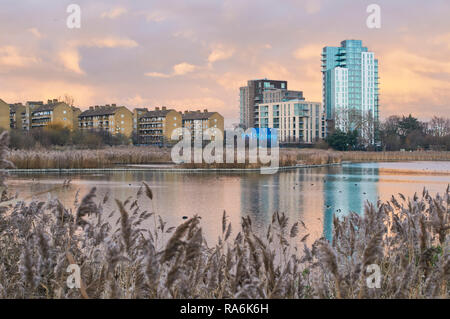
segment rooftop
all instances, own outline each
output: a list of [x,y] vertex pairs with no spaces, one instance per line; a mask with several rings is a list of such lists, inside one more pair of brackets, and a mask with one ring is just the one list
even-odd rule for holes
[[21,103],[15,103],[13,104],[9,104],[10,108],[10,112],[13,113],[17,112],[17,111],[19,107],[23,107],[25,106]]
[[206,110],[203,111],[205,112],[197,111],[184,111],[186,112],[182,115],[182,119],[185,120],[195,120],[208,119],[213,115],[217,113],[218,112],[209,112]]
[[159,109],[159,107],[156,107],[155,110],[144,113],[141,117],[147,117],[145,118],[152,117],[166,117],[169,112],[174,111],[173,109],[167,109],[166,107],[162,107],[162,109]]
[[38,107],[33,110],[33,114],[35,112],[39,112],[50,111],[54,110],[55,107],[62,104],[66,104],[63,102],[57,102],[53,103],[42,105]]
[[113,105],[97,106],[92,106],[87,110],[83,111],[79,116],[81,117],[92,116],[113,115],[121,108],[114,104]]

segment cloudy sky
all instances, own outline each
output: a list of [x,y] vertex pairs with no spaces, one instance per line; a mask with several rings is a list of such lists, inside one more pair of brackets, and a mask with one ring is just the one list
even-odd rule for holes
[[[0,98],[10,103],[52,98],[68,94],[74,96],[76,104],[83,108],[93,105],[116,103],[132,107],[150,107],[166,105],[182,111],[186,109],[202,109],[217,110],[225,116],[227,126],[239,120],[239,88],[249,79],[266,78],[287,80],[289,89],[302,90],[308,100],[321,101],[321,87],[320,56],[322,47],[327,45],[338,46],[343,39],[359,39],[374,52],[380,61],[381,109],[382,118],[394,114],[412,114],[426,120],[434,115],[448,116],[450,103],[450,1],[446,0],[270,0],[203,0],[165,1],[29,0],[1,0],[0,5]],[[382,29],[368,29],[366,7],[373,3],[381,5]],[[67,5],[75,3],[81,7],[81,29],[67,29]]]

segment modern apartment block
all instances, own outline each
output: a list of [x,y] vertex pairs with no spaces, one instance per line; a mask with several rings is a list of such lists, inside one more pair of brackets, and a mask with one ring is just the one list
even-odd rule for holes
[[295,99],[278,102],[264,103],[258,105],[258,119],[260,128],[274,128],[278,129],[279,143],[312,143],[319,139],[325,138],[325,115],[323,112],[322,104],[319,102],[309,102],[302,99]]
[[263,102],[264,97],[264,93],[266,90],[281,89],[287,90],[287,81],[282,81],[263,79],[258,80],[250,80],[247,82],[247,86],[240,88],[240,124],[247,128],[253,127],[257,127],[254,120],[259,117],[255,113],[255,106],[258,104]]
[[[352,129],[358,129],[364,131],[373,131],[373,127],[367,127],[367,125],[373,125],[379,121],[379,104],[378,61],[375,57],[374,53],[369,51],[367,47],[363,47],[361,40],[346,40],[341,42],[341,47],[324,47],[322,54],[323,92],[323,102],[325,107],[327,119],[335,121],[335,128],[345,131]],[[366,128],[360,124],[365,123]]]
[[171,142],[171,137],[173,130],[182,127],[182,114],[172,109],[168,109],[165,107],[160,108],[156,107],[153,111],[149,111],[138,117],[137,122],[138,138],[139,144],[151,144],[164,145]]
[[220,130],[223,136],[224,132],[224,117],[217,112],[209,112],[206,108],[202,113],[200,110],[194,111],[185,111],[182,115],[182,124],[183,128],[188,128],[191,132],[192,138],[201,136],[203,138],[204,131],[209,128],[216,128]]
[[78,126],[80,130],[99,130],[107,132],[113,135],[118,134],[122,134],[128,137],[130,137],[133,131],[133,113],[123,106],[116,106],[116,104],[108,105],[101,106],[92,106],[87,110],[78,115]]
[[78,116],[81,112],[79,109],[68,105],[66,103],[58,101],[56,98],[52,100],[48,100],[48,103],[39,106],[31,110],[30,123],[30,128],[42,128],[46,127],[50,125],[58,125],[72,130],[76,128],[78,120]]

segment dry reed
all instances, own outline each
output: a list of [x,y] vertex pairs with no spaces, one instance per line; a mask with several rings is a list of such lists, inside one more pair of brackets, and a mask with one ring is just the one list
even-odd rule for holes
[[[0,215],[0,297],[5,298],[82,298],[82,290],[69,289],[66,284],[67,275],[65,271],[69,264],[67,253],[71,254],[80,268],[86,294],[91,298],[448,298],[450,274],[450,194],[448,188],[443,195],[430,196],[427,192],[409,199],[393,198],[388,203],[368,204],[363,215],[352,213],[340,219],[335,218],[332,242],[321,238],[308,248],[298,236],[299,222],[290,225],[285,214],[275,213],[265,236],[253,231],[250,217],[243,218],[241,230],[233,236],[225,213],[219,243],[209,248],[202,235],[200,218],[195,216],[176,228],[167,228],[162,219],[149,219],[155,215],[144,210],[132,199],[123,202],[117,201],[117,227],[103,220],[103,202],[95,203],[95,188],[85,196],[75,211],[64,208],[57,199],[46,202],[18,203],[12,206],[6,206]],[[372,264],[379,265],[382,275],[381,288],[369,289],[366,283],[367,267]],[[302,252],[297,248],[297,244],[304,245]],[[171,233],[170,238],[163,240],[164,236]]]

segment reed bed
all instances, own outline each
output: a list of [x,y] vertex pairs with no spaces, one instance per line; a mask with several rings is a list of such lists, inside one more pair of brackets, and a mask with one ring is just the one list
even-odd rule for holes
[[[281,148],[279,151],[279,167],[290,167],[298,165],[324,165],[341,163],[342,156],[337,153],[332,151],[320,150],[294,149],[290,148]],[[226,163],[226,157],[224,153],[223,163],[213,163],[209,164],[205,163],[184,163],[178,166],[185,168],[191,169],[200,168],[217,168],[224,169],[222,168],[237,169],[255,169],[263,167],[267,167],[271,163],[267,164],[261,163],[258,159],[258,163],[250,163],[248,152],[246,155],[245,163]]]
[[[128,146],[124,147],[112,147],[104,149],[92,150],[70,150],[66,149],[62,150],[48,150],[44,149],[28,150],[16,150],[8,151],[6,157],[12,163],[19,169],[77,169],[110,168],[123,165],[137,165],[161,163],[173,163],[171,157],[171,151],[169,148],[147,147],[137,147]],[[313,152],[290,149],[281,149],[279,155],[279,166],[282,167],[294,166],[298,164],[311,165],[320,165],[340,162],[340,156],[330,151],[317,150]],[[225,163],[226,159],[224,154],[223,163],[184,163],[177,166],[185,169],[206,168],[254,169],[266,166],[268,164],[254,163],[250,163],[247,154],[246,163]]]
[[283,152],[287,154],[292,154],[296,155],[298,160],[303,161],[308,164],[315,163],[319,163],[323,164],[328,163],[338,163],[342,161],[363,162],[378,162],[401,161],[450,161],[450,152],[442,151],[421,151],[405,152],[377,152],[355,151],[347,151],[345,152],[329,150],[309,149],[295,149],[289,148],[287,149],[281,149],[279,153]]
[[292,149],[288,149],[284,151],[288,154],[294,155],[299,163],[309,165],[317,165],[336,164],[342,162],[342,157],[340,154],[330,150],[305,149],[301,150],[297,149],[298,150]]
[[44,149],[28,150],[12,150],[7,153],[6,158],[14,164],[17,169],[70,169],[111,168],[118,165],[139,164],[165,163],[171,161],[170,153],[170,149],[154,147],[137,147],[128,146],[124,147],[113,147],[95,150],[48,150]]
[[[161,163],[172,163],[170,148],[126,146],[122,147],[112,147],[95,150],[80,150],[76,149],[52,150],[43,149],[25,150],[14,150],[6,152],[6,159],[11,162],[19,169],[77,169],[110,168],[122,165],[137,165]],[[299,165],[323,165],[340,163],[344,161],[362,162],[371,161],[450,161],[450,152],[417,151],[413,152],[338,152],[330,150],[281,148],[279,152],[279,167],[285,167]],[[249,163],[248,157],[245,163],[227,163],[224,156],[224,163],[185,163],[178,166],[185,169],[206,168],[256,169],[268,165],[259,163]]]
[[[271,165],[271,163],[261,163],[258,158],[257,163],[250,163],[248,151],[246,154],[245,159],[245,163],[237,163],[237,156],[235,151],[235,157],[234,163],[227,163],[226,157],[226,153],[225,151],[222,161],[224,163],[183,163],[176,166],[186,169],[258,169],[262,167],[267,167]],[[278,167],[289,167],[294,166],[300,163],[297,159],[296,155],[290,152],[287,152],[280,150],[278,160]],[[193,152],[191,158],[194,158],[194,152]]]
[[450,161],[450,152],[446,151],[428,151],[396,152],[367,152],[358,151],[354,152],[335,152],[340,155],[344,161],[365,162],[371,161],[380,162],[385,161],[387,162],[392,161]]

